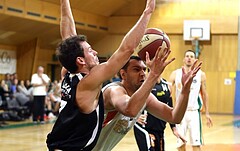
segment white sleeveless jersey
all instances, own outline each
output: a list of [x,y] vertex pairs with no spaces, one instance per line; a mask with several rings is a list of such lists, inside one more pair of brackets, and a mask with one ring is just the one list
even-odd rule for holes
[[[189,97],[188,103],[187,110],[196,110],[201,109],[202,105],[202,102],[200,98],[200,93],[201,79],[201,75],[202,71],[200,70],[199,70],[193,80],[193,81],[191,85]],[[182,69],[177,69],[176,72],[175,82],[176,90],[176,100],[178,100],[178,98],[181,92],[182,88],[182,84],[181,80],[182,76]]]
[[[136,117],[127,117],[115,110],[109,111],[110,110],[105,110],[105,115],[104,113],[105,118],[102,130],[100,136],[96,145],[93,150],[94,151],[109,151],[113,149],[121,140],[134,125],[144,109],[145,109],[145,104],[144,106],[141,110]],[[116,82],[109,84],[102,89],[102,91],[107,90],[105,89],[111,86],[118,85],[118,83]]]

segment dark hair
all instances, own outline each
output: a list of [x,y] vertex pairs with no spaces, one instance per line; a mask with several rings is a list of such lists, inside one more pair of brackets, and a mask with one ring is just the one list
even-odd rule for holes
[[56,53],[56,55],[58,59],[62,65],[62,66],[66,68],[69,72],[74,73],[77,71],[76,58],[79,57],[84,57],[84,50],[80,43],[81,42],[87,41],[87,40],[86,36],[82,35],[75,35],[77,36],[72,36],[66,39],[59,44]]
[[188,49],[190,50],[186,50],[184,54],[184,58],[187,52],[191,52],[194,53],[194,57],[196,58],[196,54],[195,51]]
[[[126,70],[127,70],[127,69],[129,65],[130,60],[135,59],[133,60],[142,61],[142,59],[140,57],[136,56],[131,56],[127,62],[121,69]],[[118,75],[121,80],[122,78],[120,74],[120,72],[118,72]]]

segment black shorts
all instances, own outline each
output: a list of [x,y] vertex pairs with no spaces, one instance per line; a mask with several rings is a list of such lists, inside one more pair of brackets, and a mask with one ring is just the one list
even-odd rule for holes
[[134,133],[137,144],[140,151],[164,151],[165,149],[164,133],[162,132],[153,131],[144,129],[144,128],[136,124],[135,123],[134,129]]

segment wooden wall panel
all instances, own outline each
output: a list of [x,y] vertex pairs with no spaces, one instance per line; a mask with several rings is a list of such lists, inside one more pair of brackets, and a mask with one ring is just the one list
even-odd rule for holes
[[38,1],[26,0],[25,5],[25,10],[27,11],[26,14],[31,13],[29,14],[34,14],[32,15],[25,15],[25,17],[31,19],[42,20],[42,16],[41,16],[42,14],[41,13],[43,9],[43,5],[41,4],[44,4],[40,1]]
[[[22,11],[24,8],[24,1],[26,0],[5,0],[5,5],[9,6],[6,8],[5,9],[6,14],[12,15],[15,16],[23,17],[24,14],[20,11]],[[21,12],[22,13],[15,13],[17,12]]]
[[[218,72],[219,82],[218,80],[219,86],[215,89],[218,89],[218,94],[219,98],[218,103],[218,112],[223,113],[233,113],[234,100],[235,88],[235,83],[234,79],[229,78],[229,72]],[[232,83],[229,85],[227,85],[224,83],[225,79],[231,79]]]
[[59,6],[54,4],[48,3],[43,3],[42,12],[44,16],[44,20],[47,21],[51,22],[52,23],[59,24],[59,20],[58,18],[60,15],[60,10]]
[[55,50],[43,49],[38,48],[38,40],[36,39],[31,41],[30,41],[18,47],[17,54],[18,58],[17,63],[17,71],[19,79],[26,80],[26,79],[30,79],[32,74],[36,72],[38,66],[43,66],[45,69],[46,74],[50,69],[47,68],[48,63],[49,64],[58,64],[58,63],[53,61],[52,59],[53,55],[55,52]]
[[218,90],[219,86],[219,79],[218,72],[210,72],[206,71],[205,74],[206,72],[207,80],[207,90],[209,97],[209,111],[212,113],[220,113],[219,107],[218,106],[220,102],[219,89]]
[[99,56],[106,57],[111,56],[114,52],[119,46],[122,40],[124,35],[111,35],[104,37],[102,40],[94,44],[93,49],[95,49],[97,52],[98,50]]
[[17,68],[18,78],[21,80],[26,80],[31,78],[32,72],[34,65],[34,57],[36,49],[36,45],[37,41],[35,38],[34,40],[27,42],[19,46],[18,45],[17,54],[17,59],[18,57],[17,64]]
[[139,17],[133,16],[135,17],[124,17],[120,16],[122,17],[110,17],[108,21],[109,31],[109,33],[114,34],[124,34],[128,32],[136,22],[137,21]]

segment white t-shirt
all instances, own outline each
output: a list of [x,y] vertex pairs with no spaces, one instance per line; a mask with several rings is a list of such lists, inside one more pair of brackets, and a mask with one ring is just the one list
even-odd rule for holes
[[[47,94],[47,87],[44,85],[39,86],[33,87],[33,96],[46,96]],[[39,77],[37,73],[35,73],[34,75],[33,73],[31,80],[31,84],[43,84],[43,80]],[[44,81],[48,82],[50,81],[49,77],[45,74],[42,74],[42,79],[43,77]]]

